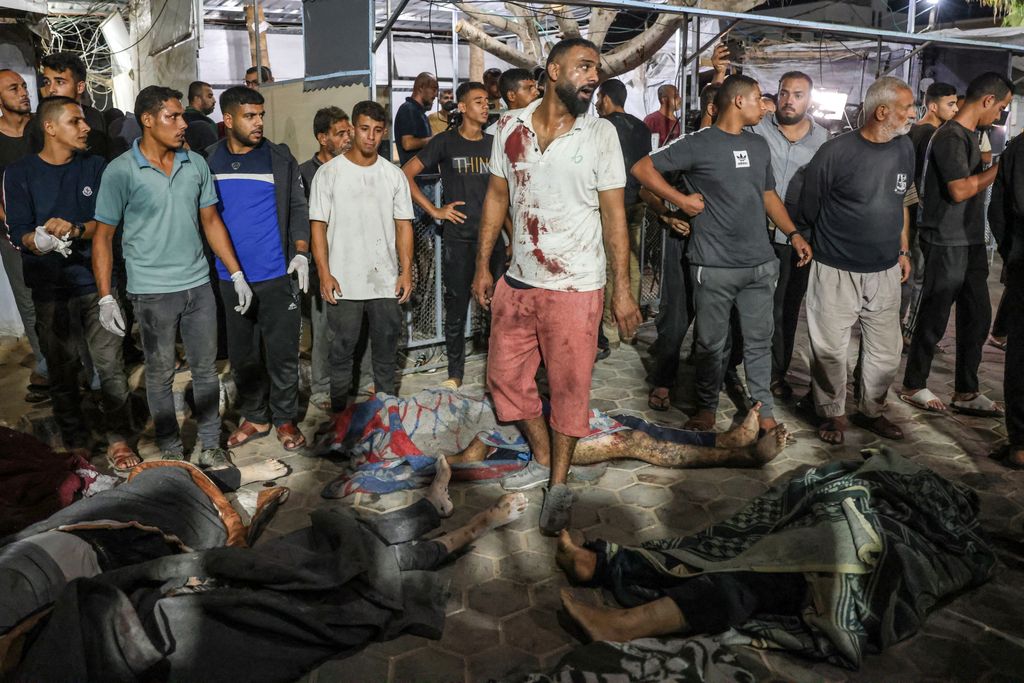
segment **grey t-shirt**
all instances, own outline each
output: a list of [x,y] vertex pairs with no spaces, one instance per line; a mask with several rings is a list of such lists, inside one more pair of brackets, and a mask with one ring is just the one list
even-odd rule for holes
[[924,192],[921,202],[923,207],[920,220],[920,239],[930,244],[940,246],[959,246],[980,245],[985,243],[985,192],[981,192],[970,198],[961,202],[954,201],[948,191],[947,183],[982,172],[981,155],[978,134],[967,129],[954,120],[950,120],[941,126],[932,137],[923,180]]
[[653,153],[651,159],[656,169],[663,173],[681,171],[688,191],[699,193],[704,197],[705,210],[691,220],[692,231],[688,249],[691,264],[718,267],[754,267],[775,258],[766,227],[764,192],[775,189],[769,146],[761,136],[748,131],[733,135],[713,126],[681,138]]

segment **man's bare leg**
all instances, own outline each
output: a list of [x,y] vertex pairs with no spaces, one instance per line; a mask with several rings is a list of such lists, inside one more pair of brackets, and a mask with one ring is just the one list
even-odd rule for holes
[[553,461],[549,486],[553,486],[566,483],[569,470],[573,462],[573,455],[579,439],[560,433],[552,428],[553,437],[552,441]]
[[[276,459],[269,459],[258,463],[237,467],[240,479],[239,486],[244,486],[250,483],[273,480],[284,476],[288,474],[289,470],[288,466]],[[208,471],[216,471],[226,469],[230,469],[235,466],[229,465],[221,467],[212,468]]]
[[451,468],[446,458],[440,457],[435,460],[435,477],[425,497],[431,502],[442,518],[450,517],[453,511],[454,506],[449,494],[448,486],[451,478]]
[[749,411],[740,425],[723,433],[716,434],[715,446],[723,448],[742,447],[754,443],[757,439],[759,427],[761,402],[757,402]]
[[582,536],[573,537],[573,532],[563,529],[559,535],[556,554],[556,563],[571,581],[585,583],[593,579],[597,563],[597,553],[581,546]]
[[445,457],[449,464],[459,464],[475,462],[482,462],[486,457],[490,449],[490,447],[482,442],[479,438],[475,437],[471,443],[464,449],[458,453],[451,455]]
[[573,597],[571,589],[561,589],[561,603],[568,613],[582,628],[590,639],[594,641],[626,642],[641,638],[683,633],[690,630],[683,613],[672,599],[666,597],[634,608],[624,609],[591,606],[577,600]]
[[580,442],[573,453],[573,463],[580,465],[587,465],[622,459],[636,459],[657,466],[673,468],[746,467],[760,467],[775,457],[790,440],[784,425],[778,425],[752,444],[729,448],[698,446],[672,443],[656,439],[642,432],[633,430],[617,432]]
[[510,523],[521,517],[528,505],[528,500],[523,493],[509,493],[500,497],[497,502],[488,509],[477,514],[465,526],[434,539],[443,545],[449,554],[461,549],[493,530]]
[[534,459],[537,463],[545,467],[551,467],[551,439],[549,435],[548,425],[543,416],[520,421],[515,423],[528,442]]

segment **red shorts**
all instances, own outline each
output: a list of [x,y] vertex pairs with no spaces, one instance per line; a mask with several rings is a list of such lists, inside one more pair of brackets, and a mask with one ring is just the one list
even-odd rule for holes
[[568,436],[583,437],[589,435],[589,398],[592,372],[597,350],[597,329],[603,310],[603,290],[580,292],[511,288],[502,277],[497,283],[491,304],[491,328],[487,369],[488,385],[499,420],[508,422],[535,418],[542,415],[542,404],[535,378],[543,356],[550,390],[550,424],[552,429]]

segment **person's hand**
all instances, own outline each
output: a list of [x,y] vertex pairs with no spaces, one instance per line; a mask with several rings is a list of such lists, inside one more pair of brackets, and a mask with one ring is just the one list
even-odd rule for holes
[[693,217],[701,213],[705,208],[703,196],[699,193],[696,193],[688,195],[683,195],[684,199],[679,207],[686,215]]
[[478,268],[473,281],[472,288],[472,293],[479,306],[484,310],[489,310],[490,305],[494,292],[494,278],[487,268]]
[[125,336],[126,328],[121,310],[117,302],[112,295],[108,294],[99,300],[99,319],[102,327],[112,334],[122,337]]
[[432,212],[432,216],[435,220],[442,221],[446,220],[458,224],[463,224],[467,218],[466,214],[459,211],[454,207],[465,205],[465,201],[455,201],[438,208]]
[[300,253],[295,255],[290,262],[286,272],[289,275],[293,273],[297,273],[299,288],[303,293],[307,293],[309,285],[309,258],[305,255]]
[[398,277],[395,290],[395,294],[398,298],[398,304],[405,304],[410,299],[413,288],[411,272],[403,272]]
[[240,270],[231,275],[231,280],[233,281],[236,294],[238,298],[239,305],[233,308],[235,311],[244,315],[247,311],[252,303],[253,295],[252,291],[245,279],[244,273]]
[[905,255],[899,255],[898,261],[901,271],[901,283],[906,283],[911,275],[912,267],[910,257]]
[[634,336],[638,327],[642,321],[640,310],[632,295],[627,288],[616,288],[612,303],[612,310],[614,318],[617,324],[620,336],[624,340],[631,340]]
[[328,303],[333,305],[337,304],[337,300],[342,297],[342,291],[338,282],[330,273],[325,273],[320,275],[320,293],[323,300]]
[[685,237],[689,235],[691,231],[691,226],[688,222],[680,218],[666,215],[660,219],[673,231]]
[[35,230],[32,242],[35,247],[31,249],[37,254],[42,256],[55,250],[60,246],[61,240],[57,237],[48,232],[44,226],[38,226]]
[[792,248],[795,250],[799,257],[797,264],[798,267],[802,267],[808,264],[812,259],[813,255],[812,248],[799,232],[794,232],[791,236],[790,241]]
[[731,64],[729,48],[724,42],[720,42],[714,49],[711,59],[711,63],[715,71],[719,73],[724,73]]
[[66,240],[73,239],[73,235],[76,230],[75,226],[67,220],[58,217],[54,217],[47,220],[43,227],[46,232],[59,239]]

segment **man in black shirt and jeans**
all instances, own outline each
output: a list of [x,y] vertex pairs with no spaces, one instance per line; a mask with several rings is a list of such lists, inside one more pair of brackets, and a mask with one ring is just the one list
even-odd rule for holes
[[886,438],[901,439],[904,432],[883,415],[887,393],[897,373],[901,355],[902,339],[898,332],[900,285],[911,273],[908,247],[909,217],[904,199],[912,189],[914,166],[913,146],[906,135],[916,114],[913,91],[903,81],[888,76],[877,80],[867,91],[864,104],[865,126],[825,142],[813,157],[805,173],[799,208],[803,223],[812,228],[815,261],[811,264],[806,298],[807,318],[812,358],[811,368],[812,396],[816,412],[820,416],[819,437],[827,443],[842,444],[847,426],[846,407],[848,349],[852,328],[858,323],[861,331],[861,362],[859,404],[863,427]]
[[[641,278],[639,260],[641,247],[640,236],[646,208],[639,198],[640,184],[628,171],[633,165],[651,152],[651,133],[642,120],[624,111],[627,94],[626,87],[620,80],[610,79],[602,82],[596,97],[596,107],[599,115],[613,124],[616,130],[622,151],[627,175],[624,197],[629,230],[630,250],[630,288],[634,299],[639,303]],[[613,285],[605,287],[605,299],[603,319],[598,338],[599,356],[610,348],[604,329],[604,324],[608,324],[610,329],[615,328],[612,312]],[[610,284],[611,264],[608,268]]]
[[[457,107],[462,116],[462,125],[437,135],[402,168],[409,181],[413,201],[436,221],[443,221],[442,272],[445,340],[448,359],[448,378],[441,386],[454,390],[462,384],[465,360],[465,327],[474,274],[480,219],[490,177],[489,162],[494,138],[482,131],[488,119],[488,91],[481,82],[468,82],[459,86],[456,95]],[[415,178],[423,169],[440,166],[445,205],[437,207],[415,182]],[[491,273],[497,280],[505,260],[505,249],[499,248],[492,251],[490,266]]]
[[129,419],[129,392],[124,368],[121,338],[103,328],[100,318],[100,298],[92,271],[91,239],[96,227],[94,207],[105,162],[101,157],[86,154],[88,129],[81,107],[71,97],[44,98],[38,112],[39,126],[44,135],[44,150],[38,155],[30,155],[11,165],[5,172],[4,184],[11,238],[23,250],[26,282],[31,289],[38,318],[37,330],[49,367],[54,414],[66,448],[90,447],[90,428],[82,413],[78,382],[79,349],[71,330],[71,319],[78,317],[88,348],[100,378],[108,461],[118,473],[126,473],[141,462],[126,442],[131,429]]
[[1024,395],[1018,391],[1024,384],[1024,136],[1019,135],[1008,144],[1001,157],[988,212],[989,224],[996,239],[1006,270],[1006,287],[1001,306],[1006,307],[1007,325],[1007,340],[1004,370],[1004,394],[1006,405],[1006,426],[1008,443],[996,451],[993,456],[1012,469],[1024,469]]
[[968,86],[965,103],[953,119],[942,126],[932,137],[920,193],[923,209],[919,223],[919,234],[925,258],[925,278],[903,384],[902,399],[919,408],[936,412],[946,410],[946,405],[926,387],[936,346],[944,336],[952,306],[956,304],[956,363],[954,392],[951,408],[966,414],[985,416],[1002,415],[1001,408],[979,392],[978,369],[991,321],[991,308],[987,284],[988,262],[985,241],[985,191],[995,180],[997,165],[983,172],[977,133],[978,127],[987,127],[996,121],[1012,98],[1012,83],[1000,73],[988,72],[974,79]]

